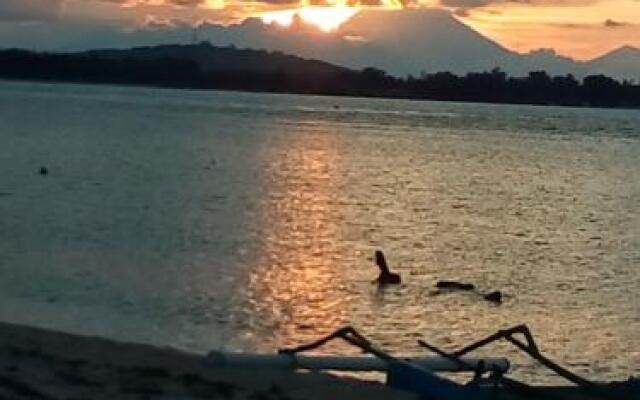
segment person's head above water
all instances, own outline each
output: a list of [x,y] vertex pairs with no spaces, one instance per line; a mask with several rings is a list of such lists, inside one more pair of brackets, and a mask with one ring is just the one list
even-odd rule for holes
[[388,272],[388,266],[386,262],[386,260],[382,251],[376,249],[375,254],[375,261],[381,270]]
[[375,261],[380,270],[380,274],[376,280],[377,284],[397,284],[401,283],[401,279],[399,274],[392,273],[390,271],[385,258],[383,252],[379,250],[375,250]]

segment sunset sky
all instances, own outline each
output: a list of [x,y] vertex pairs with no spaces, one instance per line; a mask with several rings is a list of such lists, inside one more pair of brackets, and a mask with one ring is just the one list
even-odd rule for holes
[[328,4],[323,0],[60,0],[1,0],[0,5],[0,37],[10,35],[17,29],[27,33],[26,28],[39,29],[48,26],[80,27],[78,35],[84,30],[96,36],[104,29],[134,30],[139,29],[169,29],[173,26],[205,22],[226,23],[239,22],[247,17],[267,15],[266,19],[287,19],[293,9],[305,8],[308,21],[316,22],[327,31],[362,8],[410,9],[421,7],[448,9],[460,20],[506,47],[521,52],[542,48],[553,48],[561,54],[580,59],[591,58],[623,45],[640,46],[640,0],[333,0]]

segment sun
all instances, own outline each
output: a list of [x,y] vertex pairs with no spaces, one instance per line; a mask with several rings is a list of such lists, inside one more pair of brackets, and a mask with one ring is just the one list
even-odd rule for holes
[[305,6],[300,8],[267,12],[260,15],[263,22],[268,24],[275,23],[282,26],[290,26],[295,16],[299,16],[301,20],[309,24],[315,25],[323,31],[328,32],[334,31],[341,25],[347,21],[357,13],[358,9],[344,5],[334,5],[332,6]]

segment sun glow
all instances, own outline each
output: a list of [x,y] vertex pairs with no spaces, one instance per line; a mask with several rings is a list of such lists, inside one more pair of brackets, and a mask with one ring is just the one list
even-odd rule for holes
[[290,26],[293,22],[296,15],[305,23],[314,25],[326,32],[330,32],[335,30],[358,12],[358,9],[344,5],[336,5],[332,6],[305,6],[301,8],[268,12],[260,15],[261,19],[268,24],[275,23],[282,26]]

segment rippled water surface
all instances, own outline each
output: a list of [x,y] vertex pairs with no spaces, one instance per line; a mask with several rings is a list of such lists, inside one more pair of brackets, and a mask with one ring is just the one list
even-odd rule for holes
[[[388,350],[405,354],[419,352],[415,339],[422,338],[449,350],[513,324],[528,323],[546,354],[579,372],[598,379],[624,379],[640,370],[640,112],[273,95],[17,83],[0,83],[0,319],[202,351],[218,348],[267,351],[308,341],[350,323]],[[438,293],[433,286],[441,278],[474,282],[481,291],[500,290],[506,294],[503,306],[493,306],[472,293]],[[403,285],[381,289],[371,283],[377,274],[371,256],[376,248],[384,249],[392,268],[403,275]],[[517,357],[514,373],[540,382],[551,379],[535,365]],[[507,346],[493,347],[486,354],[514,356]],[[37,173],[41,165],[49,168],[46,177]],[[351,351],[342,345],[326,351]]]

